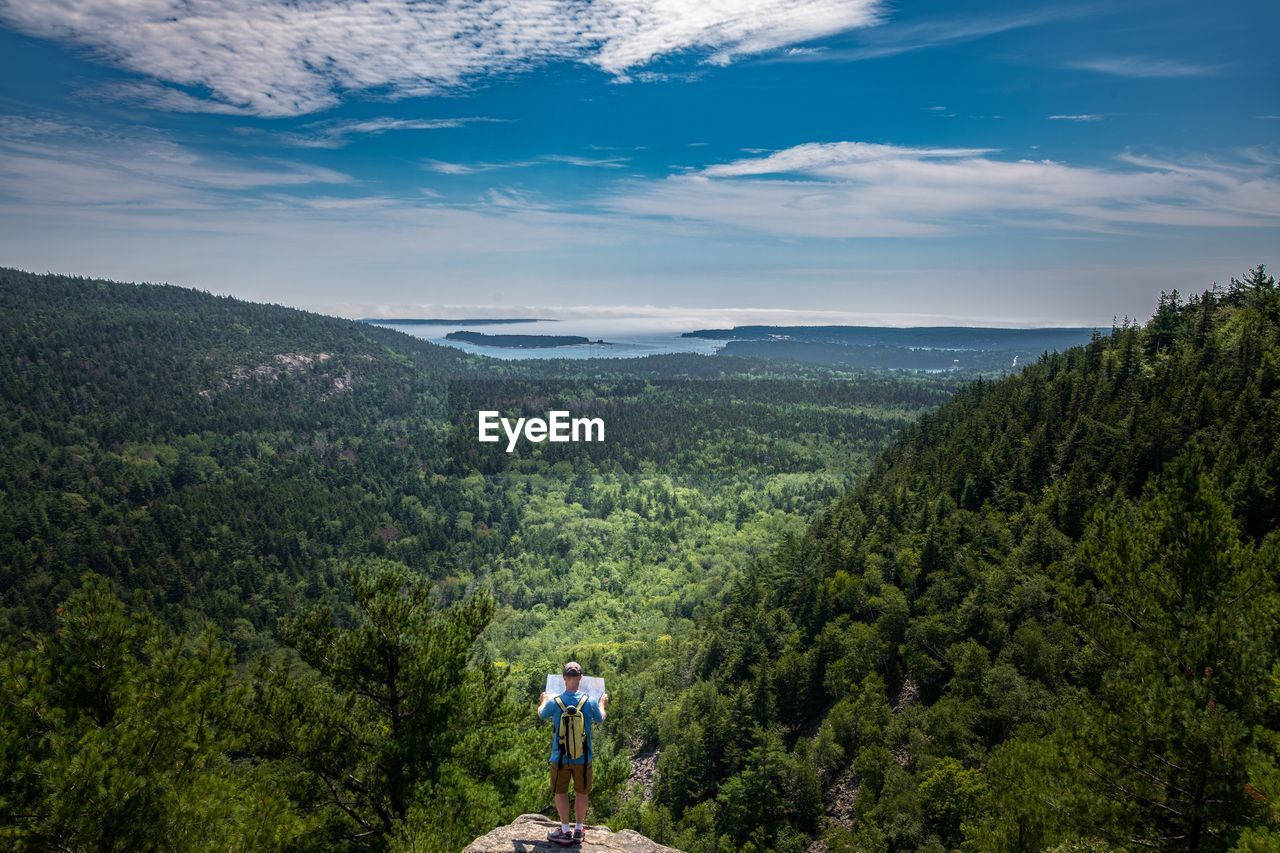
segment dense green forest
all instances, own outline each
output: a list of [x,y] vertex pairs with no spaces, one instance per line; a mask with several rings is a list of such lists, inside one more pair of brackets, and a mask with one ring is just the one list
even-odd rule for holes
[[1280,848],[1280,737],[1280,531],[1280,290],[1260,266],[1244,279],[1188,298],[1165,293],[1152,319],[1041,360],[1009,379],[974,382],[895,441],[853,490],[735,583],[727,602],[674,657],[671,680],[659,687],[679,695],[660,715],[652,744],[660,748],[655,801],[626,811],[628,822],[688,850],[804,850],[815,835],[828,850],[1272,850]]
[[[544,736],[527,710],[544,674],[572,655],[612,680],[622,706],[671,643],[690,634],[699,614],[716,608],[732,578],[854,481],[893,434],[957,390],[954,379],[863,374],[700,356],[666,356],[633,361],[506,363],[476,357],[374,326],[169,287],[138,286],[7,271],[0,274],[2,479],[0,534],[5,665],[3,831],[18,846],[164,847],[153,822],[187,826],[181,846],[388,846],[453,850],[500,820],[545,807]],[[478,454],[472,406],[545,407],[553,400],[608,409],[609,441],[581,453],[546,444],[511,456]],[[603,732],[596,811],[615,812],[643,726],[639,702]],[[420,697],[439,690],[473,690],[484,732],[446,726]],[[437,660],[424,630],[435,622],[463,651]],[[391,650],[377,645],[379,623],[413,635]],[[371,655],[400,661],[380,674],[360,670]],[[453,664],[470,673],[464,683],[437,682]],[[416,598],[410,612],[395,610],[393,588]],[[173,749],[160,757],[139,745],[154,737]],[[137,740],[121,742],[114,733],[135,727]],[[161,680],[165,695],[139,700]],[[444,821],[427,803],[448,802]],[[109,659],[76,657],[109,648]]]
[[[608,679],[614,702],[597,751],[595,815],[686,850],[934,850],[1275,849],[1278,821],[1280,478],[1280,293],[1261,267],[1223,291],[1163,296],[1153,318],[991,379],[856,370],[722,356],[668,356],[622,361],[495,362],[367,324],[172,288],[0,271],[0,839],[15,849],[458,849],[477,834],[522,812],[546,809],[545,736],[530,711],[544,674],[570,656]],[[532,445],[511,454],[473,440],[478,407],[529,415],[560,406],[607,419],[605,445]]]

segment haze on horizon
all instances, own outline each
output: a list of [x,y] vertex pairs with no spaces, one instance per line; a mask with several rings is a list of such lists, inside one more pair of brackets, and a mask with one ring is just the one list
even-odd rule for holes
[[161,281],[344,316],[513,316],[525,309],[696,327],[734,323],[912,325],[1108,325],[1116,317],[1147,318],[1161,289],[1198,290],[1274,258],[1280,229],[1280,61],[1271,45],[1280,9],[1256,0],[1214,9],[1182,0],[1122,4],[825,0],[736,0],[724,3],[566,0],[520,10],[496,0],[433,4],[230,0],[222,3],[7,0],[0,16],[0,265],[134,281]]
[[[838,325],[878,327],[937,327],[954,326],[983,327],[1102,328],[1121,318],[1109,318],[1107,322],[1072,322],[1062,316],[1048,317],[961,316],[905,312],[869,312],[772,308],[596,305],[592,306],[516,306],[419,304],[399,306],[335,306],[338,316],[375,322],[397,319],[427,319],[439,321],[439,325],[459,328],[483,325],[473,320],[530,321],[512,325],[545,327],[545,333],[586,334],[649,332],[677,332],[743,326],[815,326]],[[356,307],[369,307],[370,314],[351,313]]]

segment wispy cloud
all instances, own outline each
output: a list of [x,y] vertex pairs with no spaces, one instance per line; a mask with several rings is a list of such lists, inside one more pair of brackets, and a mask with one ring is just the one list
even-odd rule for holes
[[662,72],[647,70],[615,76],[614,81],[620,83],[634,82],[655,84],[673,82],[693,83],[705,77],[705,72],[697,70],[674,72],[670,71]]
[[309,269],[307,276],[323,276],[371,257],[402,266],[471,257],[486,265],[496,256],[544,251],[551,247],[585,247],[622,241],[660,227],[637,223],[627,231],[608,217],[563,211],[515,190],[493,191],[477,199],[447,202],[436,193],[407,185],[369,187],[340,172],[283,160],[208,155],[147,129],[115,132],[53,118],[0,115],[0,247],[12,264],[35,257],[72,257],[76,271],[90,272],[85,257],[104,258],[101,275],[120,267],[153,271],[137,277],[163,281],[166,269],[189,269],[199,276],[225,274],[278,283]]
[[454,129],[479,123],[497,123],[505,120],[495,118],[477,117],[425,119],[400,119],[388,117],[378,117],[369,119],[321,122],[305,125],[301,132],[278,134],[278,138],[286,144],[297,147],[334,149],[344,147],[355,137],[377,135],[393,131],[416,131]]
[[759,62],[814,62],[871,60],[936,47],[973,41],[1009,31],[1033,27],[1088,14],[1086,7],[1059,7],[1007,15],[981,16],[927,20],[886,25],[861,32],[856,46],[817,50],[791,49],[763,58]]
[[506,168],[508,164],[478,162],[466,164],[432,159],[422,161],[423,169],[445,175],[467,175],[481,173]]
[[299,115],[335,106],[346,92],[376,90],[395,96],[434,94],[456,90],[475,78],[561,60],[583,62],[621,80],[658,57],[693,51],[714,65],[878,23],[880,0],[577,0],[513,3],[508,0],[443,0],[437,2],[338,0],[150,0],[128,4],[112,0],[10,0],[0,4],[0,22],[24,33],[85,47],[100,59],[151,78],[118,90],[118,94],[162,109],[281,116]]
[[[1224,158],[1127,154],[1117,162],[1098,166],[1009,159],[994,149],[827,143],[757,153],[659,179],[633,179],[627,170],[595,193],[570,199],[503,187],[465,198],[457,186],[443,195],[409,181],[365,184],[344,174],[283,160],[206,153],[145,128],[120,131],[43,116],[0,116],[0,252],[13,265],[138,280],[166,280],[288,304],[331,302],[373,296],[367,284],[373,258],[380,301],[456,300],[461,292],[496,303],[621,298],[640,292],[669,303],[725,304],[753,297],[794,308],[901,311],[904,298],[938,313],[1067,318],[1080,309],[1082,287],[1114,300],[1120,281],[1136,311],[1168,281],[1169,270],[1205,279],[1255,258],[1205,259],[1196,240],[1179,256],[1167,235],[1187,226],[1255,227],[1246,240],[1261,246],[1280,228],[1280,157],[1263,147]],[[1100,271],[1086,256],[1063,265],[1017,257],[1010,247],[1045,246],[1036,239],[1083,229],[1125,230],[1124,243],[1146,258],[1165,257],[1161,270],[1136,263]],[[855,242],[848,238],[964,235],[964,240],[913,240],[904,254],[885,241]],[[962,263],[975,246],[983,253],[981,270]],[[671,259],[694,256],[699,262],[674,274]],[[1136,244],[1132,233],[1156,234],[1158,245]]]
[[[139,106],[163,111],[248,116],[253,115],[255,111],[247,107],[205,97],[199,97],[186,91],[146,80],[117,81],[89,86],[78,93],[82,100],[110,100],[133,106]],[[0,17],[5,11],[0,6]]]
[[426,170],[446,175],[469,175],[507,169],[525,168],[550,164],[568,165],[585,168],[604,168],[609,169],[622,168],[631,161],[628,157],[613,157],[595,158],[572,155],[544,155],[539,157],[514,161],[461,163],[444,161],[433,159],[424,160],[422,164]]
[[1112,230],[1137,226],[1270,226],[1280,225],[1280,182],[1275,165],[1251,154],[1234,163],[1156,160],[1129,154],[1114,168],[1074,166],[1059,162],[999,159],[993,149],[919,148],[852,142],[806,144],[761,157],[746,158],[626,189],[605,202],[610,209],[627,214],[708,223],[787,237],[841,238],[959,234],[992,225],[1049,230]]
[[349,184],[352,180],[348,175],[318,166],[273,159],[237,160],[205,154],[174,142],[158,132],[142,128],[117,132],[49,118],[0,115],[0,197],[15,202],[83,208],[124,207],[153,211],[206,209],[223,204],[233,207],[243,203],[245,193],[267,188]]
[[621,157],[605,158],[591,158],[572,155],[548,155],[542,158],[543,162],[556,163],[581,167],[606,168],[621,168],[629,162],[630,158]]
[[709,177],[733,177],[796,174],[837,177],[844,170],[857,165],[871,163],[883,163],[895,158],[907,158],[919,160],[970,157],[991,153],[994,149],[948,148],[916,148],[857,142],[808,143],[773,153],[763,157],[741,159],[728,163],[709,166],[701,170],[700,174]]
[[[1245,150],[1229,159],[1125,153],[1106,166],[1005,158],[997,148],[919,147],[854,142],[812,143],[689,169],[662,179],[620,178],[591,196],[566,201],[517,189],[492,187],[476,198],[444,197],[416,186],[370,188],[339,172],[285,160],[208,155],[148,129],[117,131],[67,122],[55,116],[0,116],[0,215],[9,223],[57,222],[56,233],[140,233],[162,241],[165,234],[204,235],[221,246],[248,239],[261,247],[302,244],[366,258],[374,248],[406,258],[428,250],[453,259],[468,253],[542,251],[551,246],[621,245],[641,239],[731,241],[745,234],[820,241],[875,237],[926,237],[1031,231],[1052,234],[1191,227],[1280,227],[1280,158],[1270,147]],[[423,164],[439,174],[465,174],[537,164],[616,170],[626,158],[549,155],[515,163]]]
[[1066,67],[1118,76],[1138,78],[1177,78],[1213,75],[1221,72],[1223,67],[1219,66],[1189,63],[1184,61],[1155,58],[1146,56],[1122,56],[1075,60],[1066,63]]
[[1047,116],[1048,120],[1057,121],[1084,122],[1094,122],[1102,120],[1103,116],[1099,114],[1058,114]]

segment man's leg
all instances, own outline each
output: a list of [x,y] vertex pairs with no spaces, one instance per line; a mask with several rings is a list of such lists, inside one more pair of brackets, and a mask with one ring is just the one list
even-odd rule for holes
[[589,762],[580,768],[581,777],[575,778],[575,800],[574,804],[577,823],[581,827],[584,823],[589,804],[589,795],[591,790],[592,774],[592,766]]
[[555,804],[561,824],[567,824],[569,820],[569,800],[568,793],[555,793]]
[[550,765],[551,785],[558,816],[562,826],[568,824],[569,818],[568,778],[564,778],[564,772],[553,763]]

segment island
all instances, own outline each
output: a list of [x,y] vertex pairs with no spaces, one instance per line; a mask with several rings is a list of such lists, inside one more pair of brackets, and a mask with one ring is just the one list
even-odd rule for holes
[[583,336],[559,335],[533,335],[491,334],[468,331],[454,331],[445,335],[446,340],[459,341],[489,347],[516,348],[526,349],[539,348],[552,348],[590,344],[611,345],[601,339],[595,341]]
[[498,325],[539,322],[560,322],[556,320],[538,318],[466,318],[460,319],[438,318],[359,318],[360,322],[382,325]]
[[1012,328],[951,326],[919,327],[881,327],[842,325],[778,326],[746,325],[725,329],[702,329],[683,333],[681,337],[732,341],[801,342],[920,349],[941,349],[979,351],[1057,351],[1090,342],[1094,328],[1073,327]]
[[932,372],[973,370],[1000,373],[1012,371],[1046,353],[1088,343],[1096,333],[1093,328],[918,327],[824,326],[739,326],[728,329],[704,329],[683,333],[683,337],[726,341],[716,355],[783,360],[846,368],[881,370],[920,370]]

